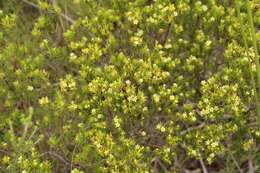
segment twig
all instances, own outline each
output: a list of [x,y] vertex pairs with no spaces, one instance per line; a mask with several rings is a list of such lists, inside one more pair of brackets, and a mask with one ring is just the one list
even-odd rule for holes
[[204,173],[208,173],[207,169],[202,158],[200,158],[199,161],[201,165],[203,172]]
[[254,173],[255,172],[254,169],[255,171],[253,164],[252,154],[250,152],[248,160],[248,173]]
[[39,6],[31,2],[26,0],[23,0],[21,1],[35,8],[40,9]]
[[75,151],[77,146],[77,144],[76,144],[73,150],[72,157],[71,155],[71,160],[70,171],[72,172],[73,167],[73,163]]
[[57,158],[61,161],[66,165],[70,166],[71,164],[71,163],[58,154],[54,152],[50,151],[43,153],[39,156],[43,156],[48,154]]
[[60,14],[61,16],[62,17],[72,24],[76,23],[75,22],[73,19],[66,15],[62,13]]
[[184,169],[184,173],[201,173],[201,170],[199,169],[192,170]]
[[169,172],[165,166],[158,157],[155,157],[153,160],[154,164],[154,168],[155,166],[154,171],[157,172],[156,169],[157,171],[157,166],[159,165],[161,169],[162,169],[164,173],[168,173]]
[[55,152],[51,151],[47,151],[47,152],[41,154],[40,157],[42,157],[46,155],[54,156],[55,157],[65,164],[67,167],[71,167],[71,164],[73,168],[74,167],[85,169],[87,167],[84,165],[78,164],[80,163],[74,164],[74,163],[69,161],[67,158],[63,158],[62,156]]
[[31,140],[35,134],[38,130],[37,126],[33,131],[28,139],[29,140]]
[[190,127],[180,132],[180,135],[184,135],[194,130],[202,129],[205,125],[204,121],[203,123],[200,124],[200,125],[192,127]]
[[[62,17],[60,16],[58,17],[61,25],[62,30],[65,31],[64,22],[63,24]],[[56,1],[57,0],[51,0],[51,2],[53,6],[53,7],[57,4]]]
[[[76,23],[75,22],[73,19],[63,13],[60,13],[60,16],[72,24]],[[40,10],[40,7],[36,4],[27,0],[22,0],[22,2],[26,3],[26,4],[31,6],[39,10]]]
[[0,148],[0,152],[6,154],[6,155],[10,155],[11,154],[6,151],[1,149]]
[[167,40],[167,39],[169,36],[172,30],[172,23],[173,22],[169,23],[165,34],[161,42],[162,45],[164,46]]
[[243,171],[240,167],[237,161],[230,150],[228,150],[228,152],[235,165],[239,171],[241,173],[243,173]]

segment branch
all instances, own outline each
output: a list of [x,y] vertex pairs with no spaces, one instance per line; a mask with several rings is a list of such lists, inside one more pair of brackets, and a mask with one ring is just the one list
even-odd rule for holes
[[63,157],[56,153],[51,151],[47,151],[47,152],[41,154],[40,157],[45,155],[49,155],[53,156],[57,158],[66,165],[69,166],[72,164],[68,161],[66,160],[68,159],[63,158]]
[[255,173],[255,170],[253,164],[253,160],[251,152],[249,155],[248,164],[248,173]]
[[194,130],[202,129],[205,125],[204,121],[203,123],[200,124],[200,125],[192,127],[187,128],[187,129],[180,132],[180,135],[184,135]]
[[0,149],[0,152],[10,156],[11,154],[8,152],[4,150]]
[[231,151],[228,149],[228,152],[231,157],[231,158],[235,164],[235,165],[239,171],[239,173],[243,173],[243,171],[240,167],[237,161]]
[[69,160],[66,158],[65,158],[54,151],[49,151],[45,152],[41,154],[40,153],[40,157],[44,157],[46,155],[52,156],[56,158],[62,162],[63,164],[67,166],[67,168],[75,167],[78,168],[83,169],[87,169],[87,166],[85,165],[83,165],[79,163],[74,163]]
[[[74,20],[65,14],[63,13],[61,13],[60,16],[72,24],[76,23],[75,22]],[[39,10],[40,10],[40,7],[36,4],[27,0],[22,0],[23,3],[24,1],[24,3],[33,7]]]
[[157,172],[158,172],[157,168],[158,170],[157,166],[161,166],[160,167],[163,171],[164,173],[168,173],[169,172],[165,166],[158,157],[155,157],[152,162],[154,162],[154,171]]
[[207,169],[202,158],[199,159],[203,172],[204,173],[208,173]]
[[201,173],[201,170],[199,169],[192,170],[184,169],[184,173]]
[[37,5],[31,2],[26,0],[23,0],[21,1],[35,8],[39,9],[41,8]]

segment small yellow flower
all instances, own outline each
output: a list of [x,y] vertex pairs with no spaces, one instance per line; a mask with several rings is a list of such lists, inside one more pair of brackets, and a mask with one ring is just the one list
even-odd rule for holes
[[118,118],[120,117],[115,116],[113,120],[116,127],[119,128],[121,123],[121,119]]
[[133,22],[136,26],[139,22],[137,19],[134,19]]
[[10,163],[10,157],[8,156],[4,156],[2,160],[3,162],[3,163],[7,164]]
[[164,46],[167,50],[168,49],[172,48],[172,44],[169,43]]
[[76,87],[76,83],[74,79],[73,80],[72,76],[69,75],[65,78],[67,79],[60,79],[60,83],[59,84],[62,91],[74,90]]
[[29,91],[33,91],[34,87],[29,85],[28,87],[27,85],[27,90]]
[[159,103],[160,99],[160,95],[156,94],[154,94],[153,97],[153,99],[155,103]]
[[141,134],[142,136],[146,136],[146,132],[144,131],[142,131]]
[[160,130],[161,132],[165,132],[166,130],[166,129],[160,122],[156,127],[156,129]]
[[77,109],[78,108],[77,104],[74,103],[74,101],[72,101],[68,108],[70,111],[73,111]]
[[42,97],[39,101],[40,106],[41,105],[45,105],[49,103],[49,100],[47,96],[44,96],[46,97]]
[[132,95],[128,97],[128,101],[131,102],[137,102],[137,97],[134,95]]
[[249,151],[252,146],[253,146],[254,142],[254,140],[252,139],[250,139],[243,144],[243,148],[245,151]]
[[131,84],[131,81],[130,80],[126,80],[126,84],[129,85]]

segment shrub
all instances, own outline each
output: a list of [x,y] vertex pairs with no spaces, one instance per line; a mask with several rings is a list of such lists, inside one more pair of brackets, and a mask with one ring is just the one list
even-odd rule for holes
[[[0,115],[0,160],[0,169],[4,172],[40,173],[55,172],[71,172],[75,173],[92,172],[187,172],[200,169],[204,172],[234,172],[258,169],[259,159],[258,141],[260,134],[258,127],[256,111],[258,99],[256,78],[258,69],[257,41],[260,37],[258,29],[255,35],[252,31],[254,23],[256,30],[260,25],[259,2],[237,0],[237,5],[233,1],[197,0],[105,0],[48,0],[0,1],[1,10],[0,17]],[[247,11],[252,9],[254,21],[248,20]]]

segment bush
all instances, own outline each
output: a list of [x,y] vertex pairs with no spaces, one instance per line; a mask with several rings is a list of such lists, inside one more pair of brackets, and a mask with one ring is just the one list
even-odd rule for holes
[[[0,120],[0,172],[44,173],[53,172],[70,172],[74,173],[93,172],[139,173],[158,172],[189,172],[193,171],[214,172],[236,172],[257,170],[260,163],[258,143],[260,132],[258,127],[256,110],[258,99],[256,76],[258,68],[256,63],[258,59],[257,48],[253,38],[259,41],[260,35],[259,30],[254,36],[247,13],[247,1],[184,0],[50,0],[9,0],[0,2],[1,9],[0,18]],[[249,3],[253,13],[255,29],[260,28],[259,0]]]

